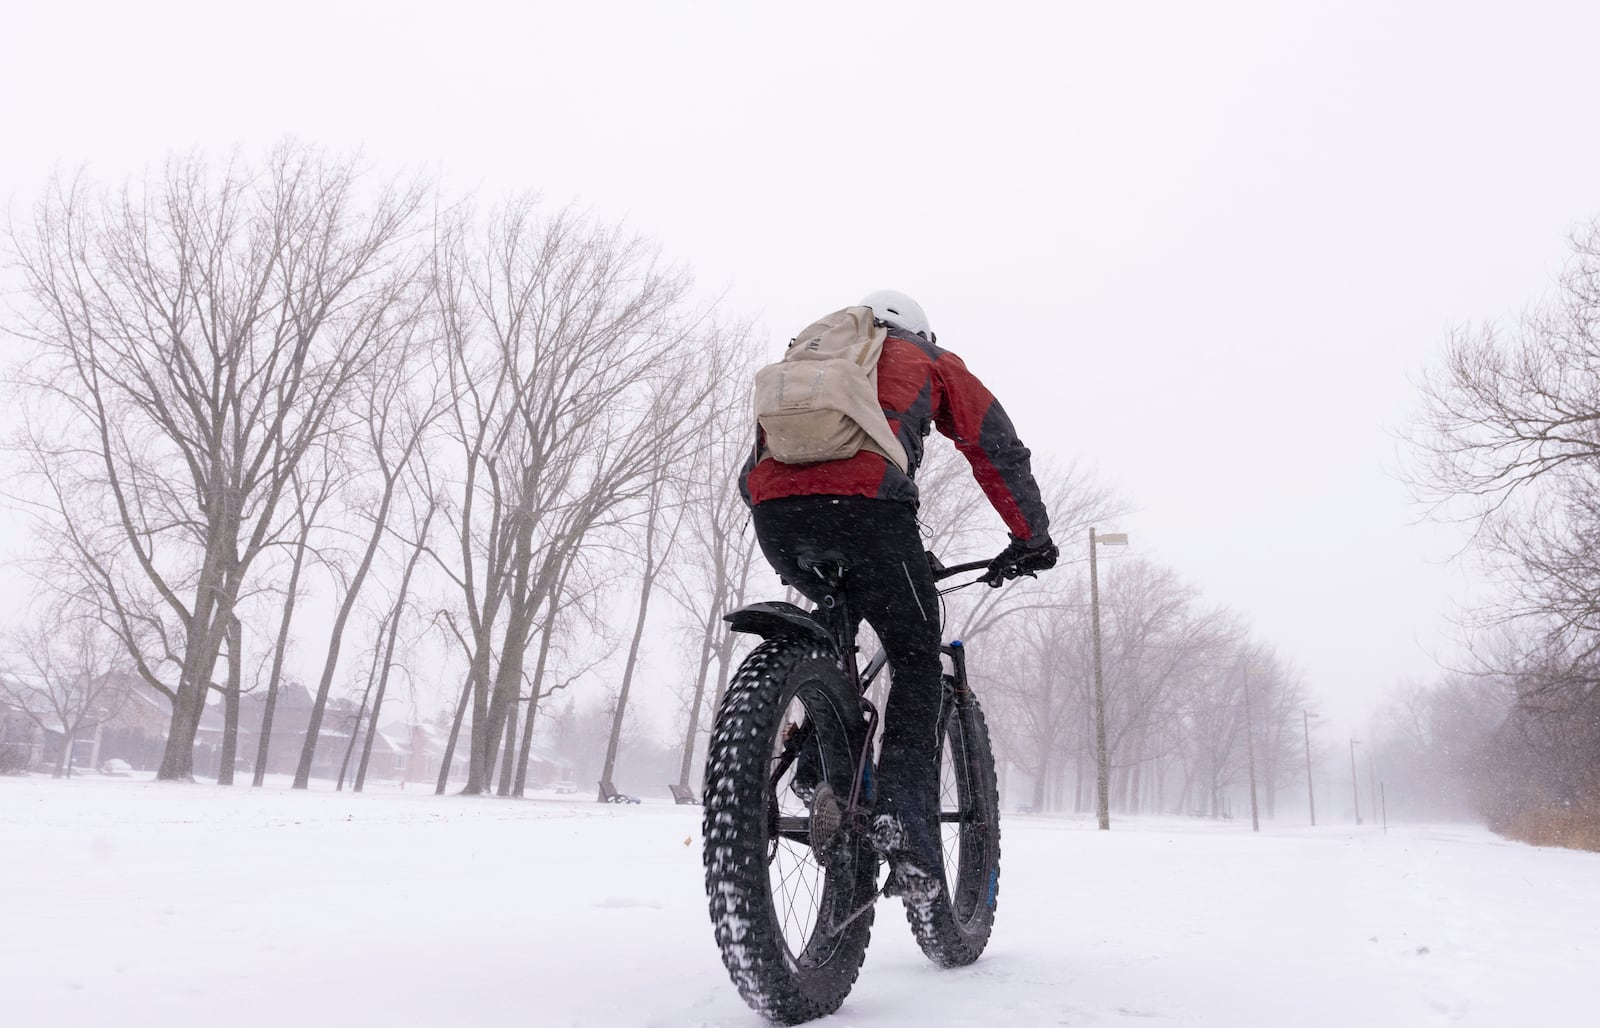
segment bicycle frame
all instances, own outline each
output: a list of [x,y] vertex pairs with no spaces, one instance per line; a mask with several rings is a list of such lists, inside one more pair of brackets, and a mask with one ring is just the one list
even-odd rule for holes
[[[870,693],[885,682],[886,652],[864,655],[855,637],[859,622],[848,605],[866,568],[852,572],[838,554],[811,553],[788,570],[818,602],[812,611],[784,602],[756,603],[725,615],[730,627],[767,640],[742,661],[719,706],[707,759],[704,861],[712,918],[723,961],[740,993],[753,1008],[780,1023],[796,1023],[835,1011],[857,979],[868,943],[874,907],[882,895],[905,896],[912,935],[937,966],[966,966],[980,957],[991,935],[999,868],[999,805],[992,747],[981,709],[968,681],[964,645],[958,640],[940,644],[940,674],[916,678],[914,686],[940,690],[912,698],[938,708],[937,749],[931,753],[934,788],[921,795],[922,764],[907,768],[915,796],[889,795],[872,759],[886,716]],[[967,571],[999,572],[937,588],[941,594],[980,582],[992,585],[1023,572],[999,561],[982,561],[947,569],[929,555],[935,581]],[[939,642],[945,626],[917,620],[914,647]],[[914,585],[930,622],[929,581],[918,573]],[[893,814],[918,818],[895,824]],[[919,855],[934,863],[917,867]]]
[[[876,707],[865,695],[887,663],[887,652],[880,647],[864,668],[856,661],[858,623],[850,617],[843,588],[847,568],[833,561],[812,564],[829,589],[815,610],[807,611],[787,602],[773,601],[747,605],[724,616],[734,631],[753,633],[768,638],[780,634],[809,634],[830,645],[862,706],[867,718],[867,731],[857,761],[850,795],[844,809],[847,816],[859,811],[880,716]],[[809,735],[809,725],[800,725],[788,738],[768,780],[774,789],[798,756]],[[967,693],[965,649],[959,640],[941,644],[941,653],[950,657],[958,696]],[[947,567],[932,560],[934,581],[973,571],[989,569],[990,561],[978,561]]]

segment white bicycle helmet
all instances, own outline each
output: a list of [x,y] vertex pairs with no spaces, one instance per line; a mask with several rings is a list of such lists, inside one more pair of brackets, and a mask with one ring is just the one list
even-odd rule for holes
[[860,305],[872,308],[875,318],[922,337],[931,342],[935,340],[928,318],[919,304],[904,293],[893,290],[879,290],[870,293],[861,299]]

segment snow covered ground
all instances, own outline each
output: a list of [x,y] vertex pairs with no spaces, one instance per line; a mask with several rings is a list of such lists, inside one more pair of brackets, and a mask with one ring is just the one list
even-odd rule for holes
[[[574,795],[516,802],[427,795],[180,786],[97,777],[0,779],[0,1023],[9,1026],[384,1026],[760,1026],[729,984],[711,935],[701,883],[699,809],[658,802],[611,808]],[[896,902],[883,902],[861,982],[830,1026],[1184,1025],[1189,1026],[1545,1025],[1589,1022],[1600,953],[1600,855],[1521,846],[1471,826],[1293,827],[1160,819],[1120,820],[1108,834],[1081,819],[1008,815],[998,925],[988,954],[970,969],[936,971],[913,946]]]

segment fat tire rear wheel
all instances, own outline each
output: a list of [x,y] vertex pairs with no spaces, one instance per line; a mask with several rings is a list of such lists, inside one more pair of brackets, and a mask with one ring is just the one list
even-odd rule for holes
[[993,756],[985,720],[976,698],[969,692],[957,693],[953,679],[946,675],[940,721],[939,776],[941,837],[945,887],[925,915],[907,905],[907,918],[919,946],[930,960],[942,967],[964,966],[975,962],[983,952],[992,931],[998,893],[1000,862],[999,802]]
[[790,788],[797,766],[792,761],[776,784],[771,781],[794,725],[809,733],[820,778],[843,801],[848,799],[866,729],[858,696],[853,695],[831,648],[813,638],[785,637],[765,641],[750,654],[729,684],[717,714],[709,749],[703,798],[704,859],[710,914],[725,966],[740,994],[754,1010],[777,1023],[796,1024],[837,1011],[856,981],[870,936],[878,866],[877,856],[865,840],[849,834],[825,867],[809,845],[810,809]]

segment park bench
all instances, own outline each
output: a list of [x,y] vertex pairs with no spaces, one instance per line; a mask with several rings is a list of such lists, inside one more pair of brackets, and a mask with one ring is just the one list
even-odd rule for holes
[[668,785],[676,805],[692,805],[700,803],[691,789],[674,783]]
[[598,784],[599,788],[598,801],[616,804],[636,804],[641,803],[639,799],[617,791],[610,783],[601,780]]

